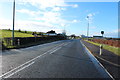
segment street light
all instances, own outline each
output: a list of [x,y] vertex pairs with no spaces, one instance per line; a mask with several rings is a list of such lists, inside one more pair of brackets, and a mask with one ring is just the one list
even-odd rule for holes
[[13,5],[13,24],[12,37],[12,45],[14,45],[14,30],[15,18],[15,0],[14,0]]
[[88,24],[87,31],[87,39],[88,41],[89,33],[89,16],[87,16],[88,20]]

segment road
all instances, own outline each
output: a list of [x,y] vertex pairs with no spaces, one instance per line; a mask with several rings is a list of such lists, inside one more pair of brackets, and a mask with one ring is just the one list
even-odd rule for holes
[[58,41],[50,43],[40,45],[27,48],[18,49],[14,49],[7,51],[2,52],[2,55],[0,56],[2,59],[2,74],[0,77],[5,78],[110,78],[110,76],[98,63],[95,59],[90,57],[90,55],[80,41],[81,40],[61,40],[63,41]]

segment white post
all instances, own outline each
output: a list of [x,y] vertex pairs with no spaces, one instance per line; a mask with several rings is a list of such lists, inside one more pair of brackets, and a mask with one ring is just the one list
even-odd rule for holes
[[100,55],[102,55],[102,47],[104,46],[100,45]]
[[20,45],[20,39],[16,40],[18,41],[18,45]]

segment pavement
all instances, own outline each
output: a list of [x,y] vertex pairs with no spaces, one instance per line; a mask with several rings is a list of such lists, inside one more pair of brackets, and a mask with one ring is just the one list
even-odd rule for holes
[[118,56],[111,52],[107,50],[103,49],[102,50],[102,55],[99,55],[100,49],[100,47],[87,42],[82,40],[82,41],[90,51],[102,64],[105,68],[113,77],[117,79],[118,78],[120,78],[120,56]]
[[90,57],[90,55],[86,50],[82,43],[81,43],[79,39],[77,40],[63,40],[45,44],[40,45],[26,48],[20,49],[13,49],[4,51],[0,56],[0,59],[2,59],[2,66],[1,65],[0,67],[2,67],[2,71],[1,71],[2,73],[0,77],[5,78],[100,78],[111,79],[110,75],[108,74],[96,60],[96,59]]

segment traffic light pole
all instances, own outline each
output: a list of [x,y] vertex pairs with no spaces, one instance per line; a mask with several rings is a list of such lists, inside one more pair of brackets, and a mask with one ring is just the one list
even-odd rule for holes
[[12,45],[14,45],[14,30],[15,18],[15,0],[14,0],[13,5],[13,24],[12,37]]

